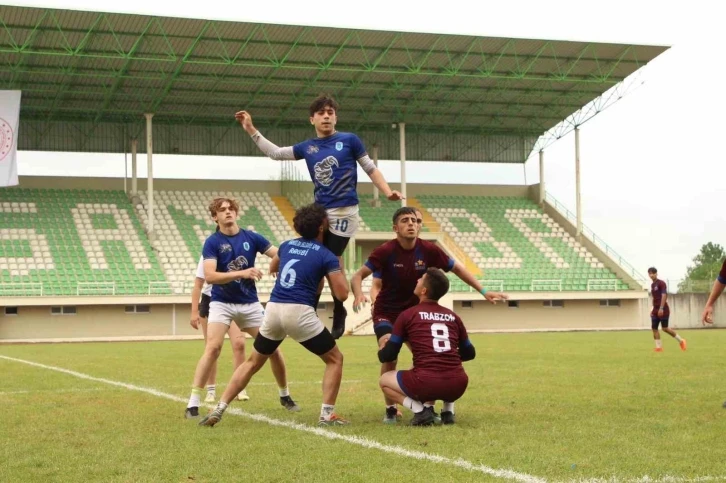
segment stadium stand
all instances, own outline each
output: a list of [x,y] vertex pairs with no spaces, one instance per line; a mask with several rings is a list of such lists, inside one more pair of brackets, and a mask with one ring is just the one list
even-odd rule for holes
[[169,288],[157,259],[139,224],[130,202],[122,191],[67,190],[55,189],[0,189],[0,279],[0,294],[5,296],[18,295],[113,295],[166,293]]
[[[526,198],[505,197],[441,196],[418,196],[419,201],[463,251],[483,270],[487,287],[507,291],[575,291],[598,290],[628,290],[629,286],[621,280],[599,260],[545,213],[532,201]],[[456,291],[464,289],[459,280],[453,279]]]

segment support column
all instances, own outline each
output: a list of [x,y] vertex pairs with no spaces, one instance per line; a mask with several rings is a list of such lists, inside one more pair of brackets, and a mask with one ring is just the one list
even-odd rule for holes
[[582,231],[582,218],[581,195],[580,159],[580,148],[579,127],[575,127],[575,140],[576,184],[576,215],[577,219],[576,234],[577,238],[581,237]]
[[138,139],[134,137],[131,141],[132,168],[132,176],[131,193],[132,199],[138,196],[137,158]]
[[[378,188],[374,184],[373,189],[373,206],[380,207],[379,192]],[[373,148],[373,162],[377,169],[378,167],[378,145],[374,143]]]
[[544,151],[540,149],[539,154],[539,176],[540,180],[539,193],[539,205],[542,207],[544,204],[546,197],[545,183],[544,162]]
[[147,189],[148,201],[147,205],[148,223],[148,237],[151,242],[155,241],[154,214],[153,181],[153,166],[152,162],[153,148],[153,128],[152,123],[153,113],[145,113],[146,121],[147,160],[147,165],[148,169],[147,174]]
[[403,207],[407,206],[407,202],[406,177],[406,153],[405,130],[405,123],[399,123],[400,144],[401,174],[401,187],[400,191],[404,199],[401,202],[401,206]]

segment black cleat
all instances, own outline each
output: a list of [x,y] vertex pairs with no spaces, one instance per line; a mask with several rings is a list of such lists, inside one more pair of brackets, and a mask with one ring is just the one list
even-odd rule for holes
[[425,409],[419,413],[415,413],[410,423],[411,426],[429,426],[433,425],[435,421],[432,410]]
[[723,408],[726,408],[726,400],[723,404]]
[[199,416],[198,407],[188,407],[190,408],[186,408],[185,413],[185,415],[184,415],[186,419],[191,419],[198,418]]
[[445,425],[448,425],[455,424],[455,417],[453,412],[449,411],[442,411],[441,416],[441,423]]
[[433,406],[429,406],[431,407],[425,407],[425,411],[426,410],[430,411],[434,419],[434,421],[436,424],[440,424],[441,422],[441,418],[438,412],[437,414]]
[[294,401],[290,396],[283,396],[285,397],[280,397],[280,404],[284,407],[289,411],[293,412],[297,412],[301,411],[301,409]]
[[347,315],[347,311],[342,303],[336,303],[334,307],[333,314],[333,323],[332,327],[331,334],[334,339],[339,339],[344,334],[345,328],[345,324]]

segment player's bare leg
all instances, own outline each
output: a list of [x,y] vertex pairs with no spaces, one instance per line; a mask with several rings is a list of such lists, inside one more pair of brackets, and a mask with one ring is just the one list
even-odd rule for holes
[[199,426],[213,426],[218,423],[229,405],[242,390],[244,390],[251,379],[264,365],[269,357],[253,350],[250,358],[242,363],[234,372],[216,408],[213,410],[199,422]]
[[208,380],[210,373],[220,354],[224,337],[228,330],[228,326],[223,323],[210,323],[207,329],[207,339],[205,343],[205,350],[196,367],[192,391],[185,413],[185,418],[192,418],[197,417],[204,383]]
[[660,337],[660,333],[658,329],[654,329],[652,330],[656,348],[655,349],[656,352],[663,352],[661,339]]
[[418,426],[425,426],[434,424],[433,414],[429,411],[425,410],[423,403],[412,399],[405,395],[398,382],[397,371],[393,370],[381,375],[379,380],[379,384],[384,394],[387,399],[400,404],[410,409],[414,412],[414,417],[411,421],[411,425]]
[[686,340],[681,337],[673,330],[667,327],[663,327],[663,331],[667,333],[672,337],[676,339],[676,340],[679,344],[680,348],[684,351],[687,349],[687,345]]
[[[233,354],[233,367],[235,371],[245,360],[246,356],[246,339],[245,335],[236,324],[231,324],[230,329],[228,334],[229,336]],[[239,400],[245,401],[250,399],[245,389],[243,389],[237,396]]]
[[[272,372],[277,382],[281,405],[290,411],[296,412],[302,410],[293,400],[290,395],[287,382],[286,367],[282,353],[279,349],[269,356]],[[249,328],[243,329],[248,333],[256,338],[260,328],[254,328]]]
[[[345,333],[345,323],[347,315],[347,311],[344,306],[343,302],[338,300],[331,294],[334,302],[333,317],[333,324],[330,332],[334,339],[340,338]],[[325,283],[325,278],[322,278],[318,286],[317,295],[317,299],[319,302]],[[342,255],[338,257],[338,260],[344,277],[346,276],[344,264]],[[318,301],[316,302],[315,309],[317,310]]]
[[[217,365],[216,359],[213,364],[211,369],[210,374],[206,382],[207,395],[204,402],[214,402],[216,399],[216,387]],[[203,336],[206,346],[208,319],[206,318],[200,317],[200,323],[202,328]]]
[[348,421],[336,415],[334,409],[337,399],[342,378],[343,366],[343,355],[337,346],[320,356],[320,357],[326,365],[323,378],[322,385],[323,396],[322,401],[321,412],[318,425],[328,426],[348,424]]
[[[403,416],[398,410],[396,406],[397,401],[390,398],[387,395],[384,390],[384,400],[386,407],[386,413],[383,422],[386,424],[395,424]],[[380,372],[381,376],[392,371],[395,373],[397,365],[397,361],[382,363]],[[384,334],[379,340],[379,350],[382,349],[390,338],[391,334]]]

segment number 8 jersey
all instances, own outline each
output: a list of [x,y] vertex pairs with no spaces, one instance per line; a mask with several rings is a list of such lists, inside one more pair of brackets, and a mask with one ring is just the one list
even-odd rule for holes
[[460,317],[452,311],[432,301],[427,301],[410,308],[400,314],[394,325],[390,341],[399,344],[409,341],[413,357],[413,371],[440,376],[445,373],[455,373],[463,370],[459,347],[463,347],[471,344],[465,327]]
[[284,242],[279,246],[278,255],[280,262],[278,276],[270,297],[271,302],[279,303],[308,305],[314,308],[319,281],[325,276],[341,270],[337,257],[327,248],[317,241],[301,238]]

